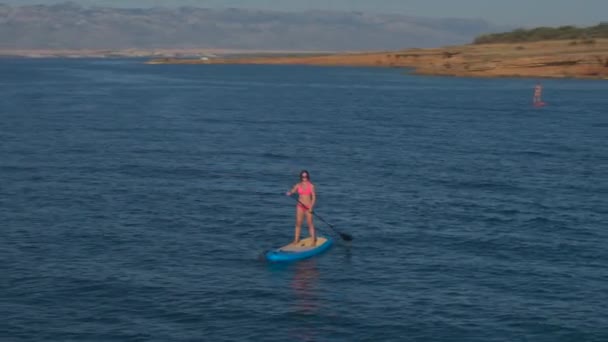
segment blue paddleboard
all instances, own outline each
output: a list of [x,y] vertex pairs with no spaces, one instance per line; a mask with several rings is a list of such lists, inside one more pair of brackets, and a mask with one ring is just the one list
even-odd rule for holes
[[292,243],[279,248],[273,249],[265,253],[265,256],[268,261],[275,262],[284,262],[295,261],[309,258],[322,253],[329,249],[333,245],[333,240],[329,237],[317,237],[317,243],[315,247],[311,246],[312,240],[310,237],[302,240],[296,244]]

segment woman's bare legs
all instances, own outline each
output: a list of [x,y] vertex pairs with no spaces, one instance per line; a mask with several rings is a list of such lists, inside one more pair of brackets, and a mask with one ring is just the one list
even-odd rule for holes
[[309,230],[309,234],[312,238],[312,246],[316,246],[317,241],[316,236],[316,231],[313,222],[313,216],[312,212],[308,211],[307,210],[306,214],[308,230]]
[[296,210],[296,217],[295,234],[293,243],[295,244],[299,242],[300,241],[301,229],[302,224],[304,216],[304,212],[301,208],[297,207]]

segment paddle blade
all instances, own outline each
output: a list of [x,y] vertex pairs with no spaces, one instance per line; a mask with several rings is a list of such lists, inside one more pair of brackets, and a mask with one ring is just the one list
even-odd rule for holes
[[343,233],[339,233],[340,237],[345,241],[352,241],[353,239],[353,237],[351,235]]

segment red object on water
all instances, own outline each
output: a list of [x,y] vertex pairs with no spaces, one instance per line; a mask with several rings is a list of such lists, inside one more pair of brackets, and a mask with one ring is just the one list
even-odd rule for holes
[[537,107],[542,107],[546,105],[546,103],[544,102],[538,102],[534,103],[534,106]]

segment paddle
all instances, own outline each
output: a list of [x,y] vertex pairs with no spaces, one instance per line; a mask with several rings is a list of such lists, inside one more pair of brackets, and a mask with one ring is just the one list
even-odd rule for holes
[[[322,221],[326,224],[336,233],[345,241],[351,241],[354,239],[351,235],[337,231],[335,227],[331,224],[326,221],[321,217],[313,211],[312,213]],[[300,200],[291,196],[290,196],[288,197],[294,198],[297,202],[306,207]]]

